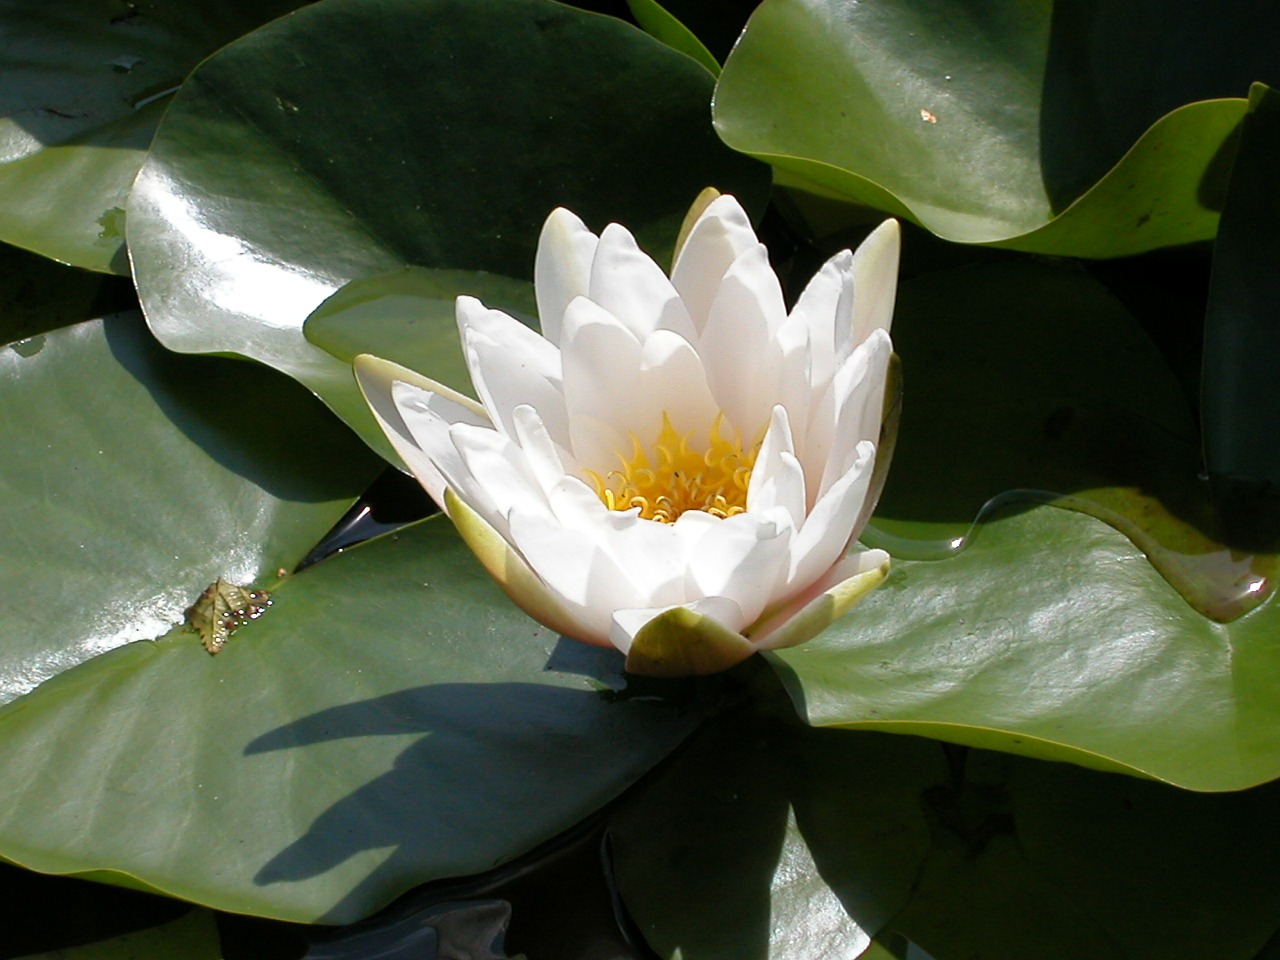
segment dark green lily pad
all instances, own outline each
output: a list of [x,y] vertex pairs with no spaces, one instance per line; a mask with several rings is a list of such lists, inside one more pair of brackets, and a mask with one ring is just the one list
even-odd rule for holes
[[945,239],[1074,256],[1114,257],[1213,237],[1249,83],[1280,74],[1280,54],[1270,39],[1280,27],[1277,10],[1246,2],[1186,11],[1172,18],[1160,2],[978,5],[957,0],[923,6],[903,0],[871,4],[800,0],[765,0],[723,68],[715,97],[716,126],[727,143],[848,200],[914,220]]
[[134,884],[225,910],[299,921],[345,923],[365,916],[418,882],[481,872],[550,838],[608,802],[670,751],[700,716],[662,701],[620,699],[599,685],[620,683],[621,656],[559,639],[518,612],[474,561],[446,519],[436,518],[354,548],[296,574],[273,590],[270,610],[240,628],[216,657],[209,657],[192,631],[180,626],[158,641],[129,644],[65,672],[0,712],[0,856],[30,868]]
[[169,97],[199,60],[250,30],[301,5],[299,0],[267,0],[263,2],[190,0],[177,5],[141,0],[61,0],[53,5],[39,0],[2,0],[0,19],[5,25],[5,55],[0,64],[0,239],[52,258],[95,271],[129,274],[124,245],[124,214],[128,193]]
[[1206,796],[1138,780],[987,752],[949,748],[917,738],[797,728],[778,719],[735,710],[714,720],[614,813],[611,824],[617,879],[625,903],[659,956],[689,960],[799,960],[862,955],[850,931],[876,932],[879,956],[917,957],[920,947],[936,958],[1154,960],[1250,960],[1275,929],[1280,893],[1271,864],[1280,850],[1280,832],[1272,814],[1276,784],[1239,794]]
[[188,912],[179,918],[160,925],[123,934],[105,940],[57,949],[47,953],[26,955],[22,960],[175,960],[222,960],[223,954],[214,915],[210,911],[197,909]]
[[669,253],[686,208],[701,189],[711,183],[758,210],[768,187],[768,170],[720,144],[706,117],[713,79],[703,68],[623,22],[541,0],[328,0],[252,34],[206,61],[179,93],[165,118],[130,200],[129,241],[141,300],[153,329],[166,345],[185,352],[235,353],[262,361],[301,380],[365,437],[378,435],[347,364],[304,338],[303,323],[316,306],[346,282],[412,265],[528,278],[542,221],[556,205],[574,209],[597,231],[612,219],[627,224],[659,258]]
[[0,593],[12,600],[0,606],[0,702],[8,701],[82,660],[134,640],[153,639],[183,621],[183,611],[219,576],[243,584],[271,582],[297,564],[376,475],[379,463],[312,398],[290,381],[268,370],[221,359],[181,357],[159,347],[136,312],[72,326],[0,348],[0,430],[6,452],[0,472]]

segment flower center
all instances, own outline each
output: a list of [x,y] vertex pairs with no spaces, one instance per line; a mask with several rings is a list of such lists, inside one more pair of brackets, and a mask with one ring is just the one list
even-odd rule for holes
[[699,510],[722,519],[746,511],[746,491],[760,444],[744,452],[740,437],[726,438],[719,432],[723,416],[718,414],[709,431],[710,441],[705,453],[690,449],[689,442],[692,432],[682,435],[677,432],[664,411],[662,429],[651,451],[645,451],[634,431],[629,434],[634,448],[629,460],[620,453],[621,469],[612,471],[603,477],[593,471],[587,471],[602,502],[611,510],[625,511],[638,507],[642,518],[670,524],[686,511]]

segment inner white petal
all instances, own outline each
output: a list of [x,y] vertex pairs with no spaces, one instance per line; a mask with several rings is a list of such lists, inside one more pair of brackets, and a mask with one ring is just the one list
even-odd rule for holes
[[556,208],[547,219],[540,236],[534,265],[535,294],[543,336],[552,344],[559,344],[561,337],[561,319],[566,308],[575,297],[588,295],[591,267],[599,240],[575,214],[563,208]]
[[617,224],[610,224],[602,233],[592,266],[589,293],[590,298],[615,316],[642,341],[657,329],[671,330],[689,339],[694,339],[695,330],[683,303],[668,277],[653,260],[640,250],[629,231]]
[[724,275],[740,254],[756,245],[758,241],[746,213],[734,197],[724,194],[709,204],[693,227],[675,262],[672,272],[672,284],[681,296],[696,331],[700,334],[705,326],[712,303]]

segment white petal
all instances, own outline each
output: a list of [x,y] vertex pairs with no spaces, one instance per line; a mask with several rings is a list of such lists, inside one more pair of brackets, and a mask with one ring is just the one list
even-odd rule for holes
[[[900,254],[900,227],[896,220],[887,220],[868,236],[854,253],[853,262],[854,287],[853,322],[848,328],[837,328],[837,363],[876,329],[890,330],[896,295]],[[847,329],[848,339],[842,337]]]
[[480,334],[513,355],[519,357],[522,364],[552,383],[558,383],[560,378],[560,354],[556,346],[538,333],[502,311],[485,307],[480,301],[472,297],[458,297],[455,308],[460,335],[465,342],[468,335],[474,333]]
[[594,634],[608,636],[614,610],[636,605],[642,600],[625,573],[601,550],[595,538],[583,531],[568,528],[537,515],[516,510],[509,517],[511,540],[534,572]]
[[568,415],[560,384],[547,378],[537,364],[530,364],[527,355],[512,351],[477,331],[467,329],[464,333],[463,346],[476,390],[496,428],[509,438],[515,438],[514,409],[523,403],[537,409],[552,437],[559,443],[567,444],[569,440]]
[[628,652],[637,633],[653,619],[670,610],[681,607],[716,621],[731,631],[741,631],[743,618],[741,611],[733,601],[722,597],[706,597],[687,603],[644,608],[624,608],[616,610],[613,615],[610,636],[611,642],[624,653]]
[[470,477],[457,485],[469,503],[484,502],[489,511],[480,511],[488,520],[491,516],[501,521],[493,524],[500,534],[507,538],[507,518],[514,508],[550,518],[550,508],[542,488],[519,447],[492,429],[456,424],[449,429],[449,436]]
[[546,493],[568,474],[577,474],[579,467],[568,451],[554,440],[537,411],[531,405],[521,404],[512,411],[516,441],[523,452],[531,470]]
[[756,619],[770,602],[775,585],[785,578],[788,568],[788,549],[792,532],[790,527],[781,527],[751,514],[741,514],[724,520],[708,530],[697,542],[691,554],[689,566],[690,589],[693,595],[725,597],[734,600],[740,609],[743,620],[732,628],[739,630]]
[[783,511],[790,526],[797,529],[803,523],[806,509],[805,478],[802,466],[796,457],[786,409],[780,405],[775,407],[769,429],[766,433],[752,471],[747,493],[747,509],[752,514],[772,514],[778,510]]
[[[463,424],[493,432],[487,422],[476,423],[480,418],[458,406],[452,407],[440,396],[413,385],[396,381],[392,384],[391,396],[403,432],[388,430],[388,435],[407,465],[434,500],[444,509],[444,487],[451,486],[458,490],[467,490],[469,500],[472,487],[467,469],[449,437],[449,431],[454,424]],[[482,514],[487,513],[487,505]]]
[[832,443],[828,451],[818,491],[819,497],[852,465],[857,444],[862,440],[878,441],[883,411],[885,386],[892,349],[887,332],[877,329],[868,339],[858,346],[837,372],[832,383],[839,407],[836,413]]
[[535,292],[542,334],[551,344],[559,344],[561,336],[561,318],[568,305],[575,297],[587,295],[590,285],[591,266],[599,240],[574,213],[558,207],[546,220],[539,239],[534,268]]
[[812,638],[845,613],[879,584],[887,574],[890,561],[889,555],[881,550],[866,550],[849,555],[833,566],[830,571],[808,588],[749,628],[750,637],[758,649],[765,650],[793,646]]
[[858,444],[856,463],[846,474],[838,479],[813,507],[792,544],[790,572],[783,592],[789,593],[804,588],[820,577],[839,560],[859,531],[854,528],[868,490],[873,471],[875,445],[867,440]]
[[672,283],[681,296],[695,329],[700,333],[705,326],[711,306],[723,277],[738,256],[759,243],[745,211],[734,197],[724,194],[709,204],[692,229],[673,266]]
[[617,224],[610,224],[602,233],[592,266],[589,293],[590,298],[615,316],[642,341],[657,328],[671,330],[693,340],[695,332],[686,310],[670,280],[651,258],[641,251],[629,231]]
[[802,320],[809,332],[810,368],[810,382],[814,391],[821,392],[830,380],[835,370],[836,338],[838,329],[842,331],[842,339],[852,330],[854,290],[853,254],[845,249],[833,256],[809,282],[796,302],[790,317]]
[[630,399],[631,428],[645,445],[651,444],[661,431],[664,413],[668,415],[674,429],[682,436],[693,433],[697,443],[708,442],[710,427],[719,411],[708,386],[701,358],[686,339],[673,332],[660,330],[648,337],[643,346],[640,375],[635,391]]
[[622,512],[605,510],[604,523],[596,529],[601,548],[619,568],[625,571],[633,589],[643,599],[636,606],[651,606],[679,604],[689,598],[686,585],[689,541],[668,524],[642,519],[633,511]]
[[[564,404],[570,418],[570,450],[582,466],[599,472],[613,470],[618,466],[616,453],[632,454],[627,431],[635,428],[634,405],[640,382],[641,342],[609,312],[580,296],[564,312],[564,329],[562,361],[564,372]],[[603,439],[609,449],[602,449],[594,436],[598,431],[593,420],[610,428]]]
[[761,389],[761,378],[767,383],[773,380],[781,355],[775,336],[786,315],[778,280],[769,265],[764,245],[758,245],[738,257],[726,275],[712,304],[698,350],[707,366],[707,377],[713,396],[735,426],[746,436],[751,436],[767,424],[771,409],[778,398],[770,391]]

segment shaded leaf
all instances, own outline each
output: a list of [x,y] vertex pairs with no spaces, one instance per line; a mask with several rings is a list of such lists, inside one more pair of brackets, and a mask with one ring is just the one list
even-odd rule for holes
[[181,917],[159,926],[120,935],[111,939],[57,950],[47,953],[26,955],[22,960],[172,960],[177,957],[186,960],[221,960],[223,955],[213,914],[206,910],[191,910]]

